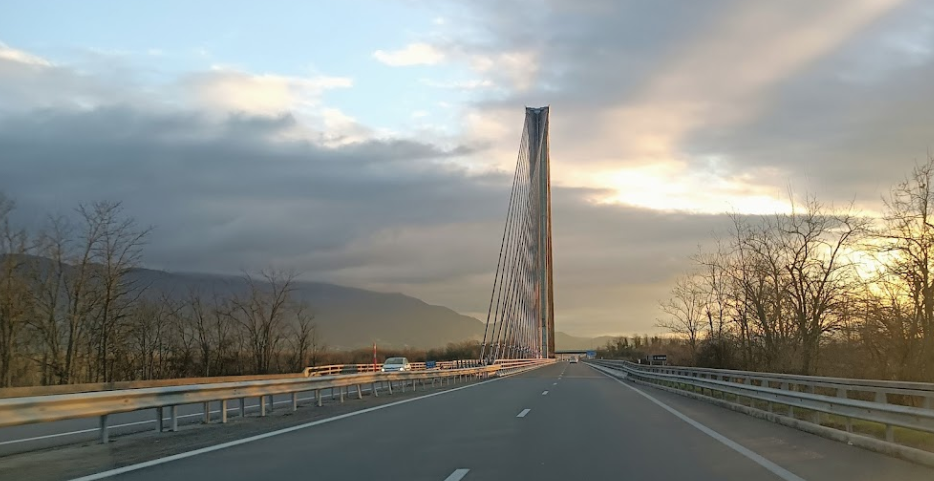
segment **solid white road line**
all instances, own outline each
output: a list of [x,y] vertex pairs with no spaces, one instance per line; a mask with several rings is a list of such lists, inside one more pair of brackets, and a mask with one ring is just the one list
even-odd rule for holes
[[543,396],[548,394],[549,391],[547,390],[543,391],[542,394]]
[[[86,429],[26,438],[10,440],[0,442],[0,446],[19,443],[53,438],[94,432],[98,432],[99,428]],[[155,423],[155,419],[148,420],[112,425],[108,429],[113,429]],[[179,419],[194,417],[200,417],[204,414],[199,412],[191,414],[179,415]],[[259,403],[245,406],[245,410],[251,410],[255,408],[259,408]],[[291,403],[291,399],[274,402],[274,405],[281,404]],[[239,407],[227,408],[227,412],[239,411]],[[315,398],[300,398],[299,402],[312,400]],[[220,410],[211,410],[210,413],[215,414],[220,413]],[[171,418],[164,418],[164,421],[171,421]]]
[[557,385],[557,382],[555,382],[554,384],[553,382],[553,386]]
[[145,468],[228,448],[288,433],[331,422],[395,406],[443,395],[462,390],[482,386],[505,379],[512,376],[507,375],[482,382],[463,386],[394,402],[315,421],[228,442],[202,448],[165,457],[72,479],[71,481],[94,481]]
[[459,481],[465,477],[470,469],[462,468],[457,469],[443,481]]
[[636,392],[690,425],[758,464],[782,479],[786,481],[805,481],[804,479],[794,474],[769,460],[728,438],[708,427],[680,412],[642,390],[623,382],[599,369],[594,368],[603,375]]
[[515,417],[520,418],[524,418],[530,411],[530,409],[524,409]]

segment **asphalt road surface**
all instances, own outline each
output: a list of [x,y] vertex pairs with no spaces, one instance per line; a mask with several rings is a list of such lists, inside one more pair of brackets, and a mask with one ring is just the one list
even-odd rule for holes
[[84,478],[144,481],[175,479],[223,480],[290,479],[371,479],[439,481],[521,479],[549,480],[588,479],[691,480],[928,480],[934,479],[934,470],[829,440],[676,395],[612,379],[585,364],[558,363],[524,374],[396,402],[327,420],[317,421],[182,455],[146,463],[139,468]]

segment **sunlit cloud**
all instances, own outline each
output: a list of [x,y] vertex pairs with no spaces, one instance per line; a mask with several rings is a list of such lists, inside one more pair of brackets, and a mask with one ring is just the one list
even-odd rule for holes
[[431,45],[424,43],[412,43],[401,49],[392,51],[378,50],[373,53],[373,57],[380,62],[393,67],[421,65],[435,65],[440,63],[445,59],[445,55],[440,51]]
[[[625,101],[590,111],[586,129],[574,129],[575,135],[561,134],[561,104],[555,106],[553,140],[554,182],[559,185],[604,188],[613,193],[600,200],[659,209],[704,212],[737,211],[756,214],[789,208],[775,184],[764,184],[762,179],[785,186],[785,173],[776,167],[753,175],[714,168],[686,144],[698,132],[714,129],[730,129],[756,120],[770,109],[774,87],[836,49],[863,28],[901,3],[897,0],[866,0],[857,2],[829,3],[810,6],[807,16],[781,3],[744,3],[689,37],[680,49],[673,50],[635,91],[626,96]],[[498,57],[473,57],[470,63],[475,72],[518,72],[511,87],[520,92],[531,87],[538,68],[535,54],[512,55],[503,53]],[[505,123],[502,110],[481,109],[465,119],[466,130],[477,138],[500,138],[504,145],[514,144],[515,128]],[[729,153],[711,152],[728,158]],[[495,154],[508,159],[504,151]],[[726,159],[738,163],[743,159]]]
[[275,114],[300,108],[317,105],[323,92],[331,89],[352,87],[353,83],[352,79],[345,77],[317,76],[304,78],[267,74],[255,74],[227,68],[218,68],[211,71],[193,74],[182,81],[193,96],[192,100],[204,108],[232,112],[243,112],[263,114]]
[[47,67],[53,66],[51,62],[43,58],[18,49],[12,48],[1,42],[0,43],[0,60],[3,60],[28,65]]
[[469,91],[481,89],[488,89],[496,87],[496,84],[490,79],[454,80],[456,81],[442,81],[430,79],[421,79],[420,82],[425,85],[430,87],[446,89],[465,90]]

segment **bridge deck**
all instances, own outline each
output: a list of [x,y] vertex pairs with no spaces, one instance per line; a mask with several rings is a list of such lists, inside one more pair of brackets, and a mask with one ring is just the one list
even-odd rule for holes
[[[710,480],[792,479],[818,480],[934,479],[934,470],[842,444],[657,390],[626,385],[601,374],[584,364],[557,363],[522,375],[463,388],[240,445],[148,467],[119,475],[115,479],[137,480],[190,479],[218,480],[293,479],[339,475],[353,479],[394,479],[439,481],[447,479],[483,480],[504,479],[677,479]],[[691,424],[637,391],[638,390],[692,420]],[[697,427],[697,423],[718,433],[720,441]],[[721,441],[735,443],[744,454]]]

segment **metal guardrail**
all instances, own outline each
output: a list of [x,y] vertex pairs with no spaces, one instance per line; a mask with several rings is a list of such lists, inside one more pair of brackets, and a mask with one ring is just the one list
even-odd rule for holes
[[102,443],[108,440],[108,415],[146,409],[156,409],[157,432],[163,432],[163,408],[170,408],[170,431],[178,431],[178,405],[204,403],[204,422],[210,421],[210,402],[221,402],[221,423],[227,423],[227,401],[239,398],[240,415],[244,417],[244,398],[258,397],[260,401],[260,416],[265,416],[267,400],[278,394],[291,394],[293,411],[298,408],[298,393],[313,391],[316,404],[322,406],[322,389],[338,390],[341,402],[350,392],[349,387],[355,386],[357,398],[362,398],[362,385],[370,384],[373,395],[378,397],[380,389],[392,395],[394,386],[404,392],[408,386],[417,391],[419,385],[464,381],[511,374],[538,367],[554,360],[529,359],[503,361],[493,365],[459,369],[440,369],[386,373],[378,372],[307,377],[285,377],[273,379],[181,385],[36,396],[0,399],[0,427],[92,417],[100,417],[100,439]]
[[[371,364],[344,364],[308,367],[304,369],[302,373],[305,377],[372,372],[380,372],[383,365],[383,363]],[[477,360],[456,360],[454,361],[436,361],[434,369],[454,369],[480,366]],[[410,365],[411,370],[423,370],[428,369],[425,362],[412,362]]]
[[[590,363],[607,371],[625,372],[630,379],[696,398],[707,400],[732,409],[884,453],[891,454],[934,467],[934,453],[901,444],[895,435],[895,427],[934,434],[934,411],[931,400],[934,396],[934,384],[923,383],[801,376],[741,371],[663,366],[648,366],[622,361],[595,360]],[[884,426],[884,440],[853,432],[853,420],[866,421]],[[843,417],[843,430],[823,425],[821,416]],[[921,407],[889,402],[892,395],[918,403]],[[874,400],[853,399],[849,396],[850,392],[866,394]],[[805,410],[804,420],[795,417],[795,409]],[[776,405],[788,406],[787,414],[778,410]],[[834,393],[834,395],[821,394],[820,391]],[[761,410],[756,404],[766,406]],[[749,399],[748,405],[741,402]]]
[[[58,385],[0,388],[0,399],[22,397],[54,395],[117,390],[175,386],[190,384],[210,384],[224,382],[234,382],[269,379],[296,378],[303,377],[374,372],[380,372],[383,363],[376,364],[376,370],[372,364],[341,364],[309,367],[298,373],[236,376],[220,376],[113,382],[101,383],[87,383]],[[437,369],[448,369],[477,366],[476,361],[470,360],[460,360],[456,361],[439,361],[435,364]],[[426,370],[426,363],[422,362],[409,363],[413,370]]]
[[632,363],[627,365],[644,371],[734,382],[790,390],[817,390],[824,389],[834,391],[836,397],[846,398],[852,393],[866,393],[875,403],[890,403],[889,395],[912,399],[917,406],[927,409],[934,409],[934,383],[861,379],[795,375],[733,370],[671,366],[650,366]]
[[81,393],[91,392],[173,386],[191,384],[207,384],[223,382],[234,382],[269,379],[296,378],[304,377],[302,373],[232,376],[202,377],[165,379],[136,381],[127,381],[100,383],[87,383],[39,386],[0,388],[0,399],[9,398]]

